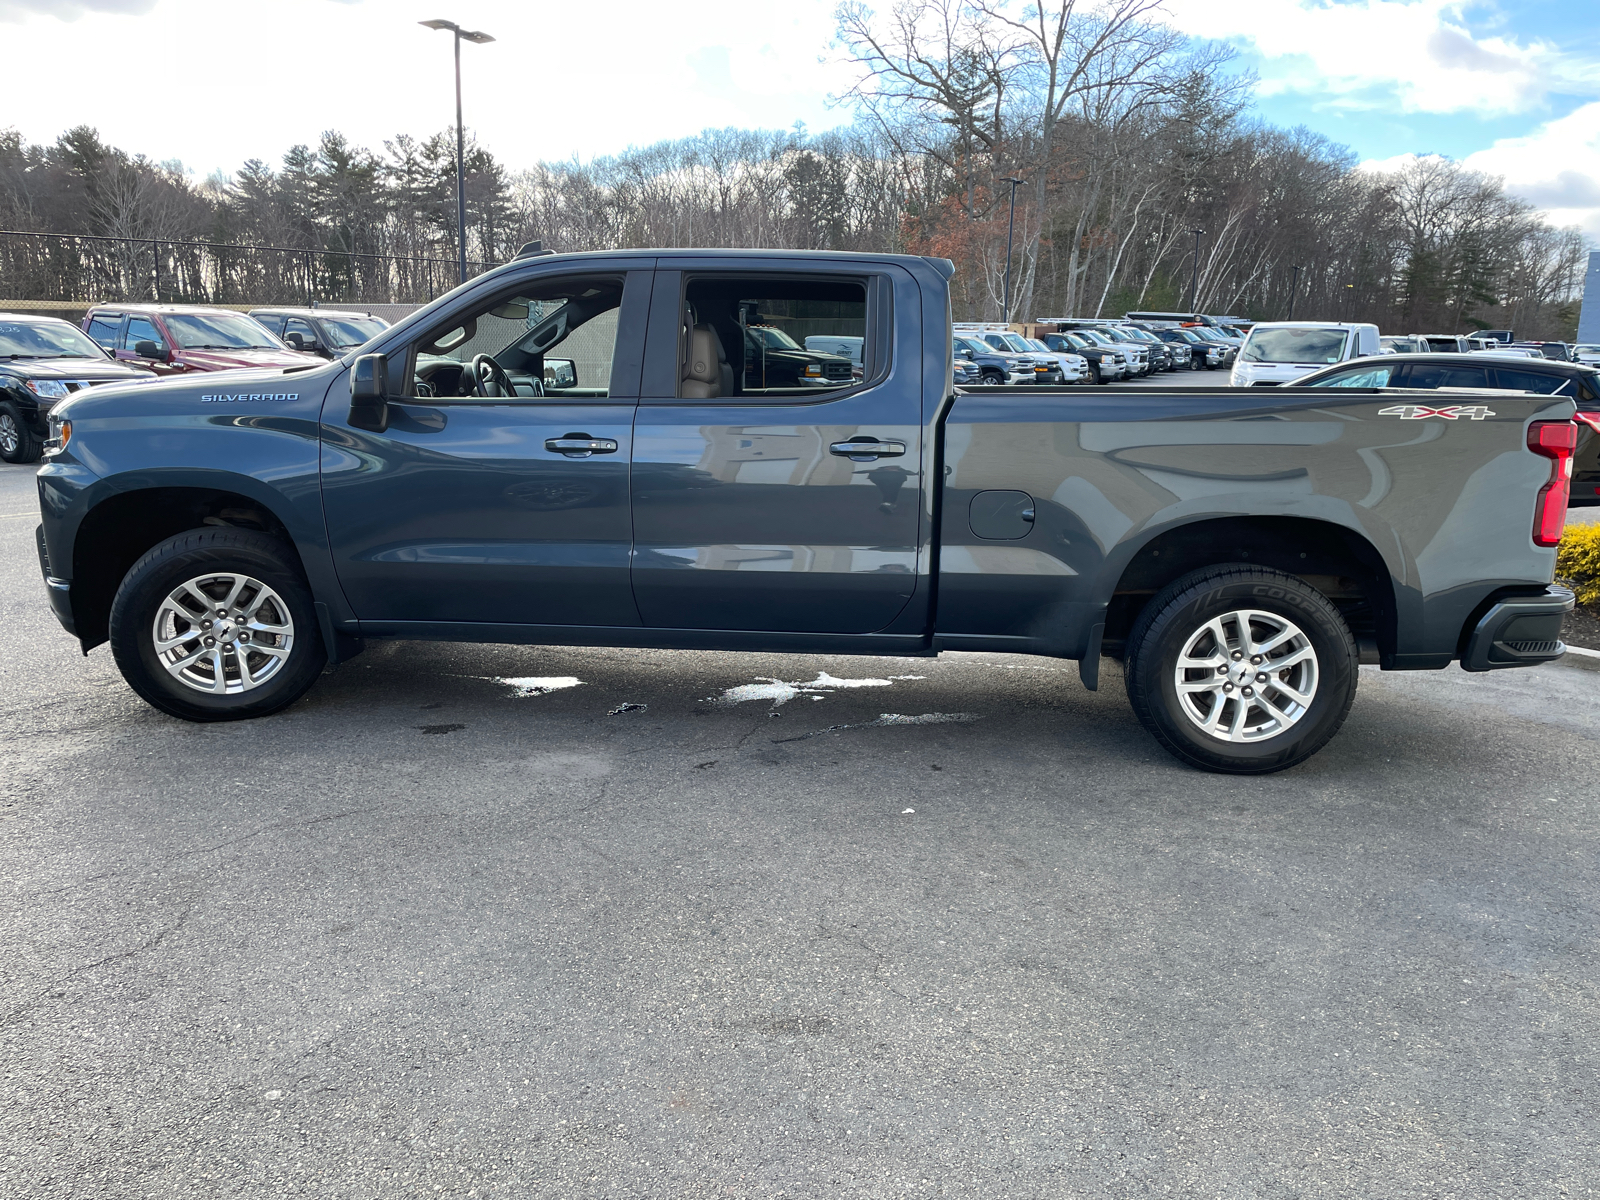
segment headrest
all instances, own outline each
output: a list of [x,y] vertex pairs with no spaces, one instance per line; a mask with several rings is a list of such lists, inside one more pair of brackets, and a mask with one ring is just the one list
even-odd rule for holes
[[690,330],[687,361],[684,368],[683,379],[710,384],[721,383],[721,364],[726,359],[719,336],[713,327],[707,324],[697,324]]

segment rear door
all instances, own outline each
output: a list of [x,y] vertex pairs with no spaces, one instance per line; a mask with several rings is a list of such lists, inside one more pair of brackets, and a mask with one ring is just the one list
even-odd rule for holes
[[[741,270],[729,258],[664,260],[654,286],[643,390],[634,430],[632,505],[635,543],[633,590],[644,625],[655,628],[853,634],[878,632],[913,613],[925,467],[920,421],[919,292],[909,273],[891,265],[764,261],[760,270]],[[807,335],[863,337],[863,380],[802,373],[778,386],[758,386],[763,374],[747,355],[785,356],[784,344],[802,346]],[[727,367],[703,361],[696,348],[721,344]]]

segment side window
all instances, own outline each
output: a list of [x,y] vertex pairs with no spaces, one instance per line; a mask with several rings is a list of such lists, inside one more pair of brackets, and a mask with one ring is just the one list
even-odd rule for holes
[[[303,348],[308,349],[319,340],[315,331],[305,319],[290,317],[285,324],[281,336],[293,347],[299,349]],[[277,318],[267,327],[275,333],[279,332],[275,325],[284,318]]]
[[[773,399],[815,395],[853,386],[880,367],[868,318],[868,285],[859,278],[816,276],[798,278],[744,277],[691,278],[685,287],[679,396],[702,399],[742,396]],[[848,346],[860,355],[842,352]]]
[[434,398],[499,402],[590,401],[609,397],[624,284],[623,278],[585,276],[543,280],[509,296],[502,296],[427,333],[416,347],[410,394]]
[[1414,363],[1409,368],[1402,387],[1419,389],[1486,388],[1490,386],[1486,368],[1451,365],[1441,365]]
[[1556,394],[1569,382],[1566,378],[1556,374],[1496,367],[1495,371],[1500,388],[1540,394]]
[[1318,387],[1359,388],[1381,388],[1391,386],[1390,380],[1396,372],[1392,366],[1365,366],[1359,369],[1334,373],[1310,385]]
[[121,320],[120,316],[108,314],[92,318],[87,331],[90,337],[106,349],[115,349]]
[[161,345],[165,342],[153,323],[147,317],[131,316],[123,340],[123,348],[132,351],[140,341],[150,341]]
[[264,314],[258,315],[252,314],[253,318],[275,335],[281,335],[285,317],[280,314]]

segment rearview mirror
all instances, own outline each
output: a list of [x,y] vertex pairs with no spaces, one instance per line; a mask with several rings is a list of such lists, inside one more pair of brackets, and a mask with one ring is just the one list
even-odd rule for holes
[[170,356],[166,348],[158,342],[143,339],[135,344],[134,351],[137,356],[152,360],[164,362],[169,361]]
[[384,355],[372,354],[358,357],[353,364],[350,380],[351,402],[347,421],[353,427],[380,433],[386,431],[389,419],[389,412],[387,403],[388,387],[387,359]]
[[574,360],[569,359],[546,358],[543,365],[544,377],[543,383],[546,389],[569,389],[578,386]]

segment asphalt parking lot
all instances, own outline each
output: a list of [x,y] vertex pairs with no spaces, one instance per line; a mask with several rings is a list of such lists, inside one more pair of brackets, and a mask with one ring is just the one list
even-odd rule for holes
[[1201,775],[1173,762],[1137,727],[1116,678],[1086,694],[1072,664],[975,654],[924,660],[382,644],[330,675],[284,715],[245,724],[190,726],[149,710],[122,685],[104,646],[84,659],[46,611],[33,550],[32,468],[2,466],[0,483],[0,1194],[8,1197],[325,1196],[645,1197],[1387,1197],[1594,1196],[1600,1189],[1600,976],[1596,962],[1599,675],[1561,666],[1492,676],[1364,674],[1343,734],[1302,768],[1260,780]]

